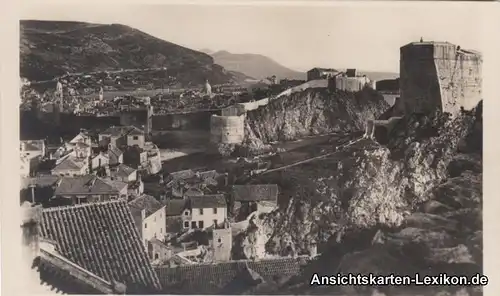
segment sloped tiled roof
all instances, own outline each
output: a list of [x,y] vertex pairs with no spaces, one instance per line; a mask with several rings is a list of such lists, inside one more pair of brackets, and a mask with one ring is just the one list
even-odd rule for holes
[[109,159],[111,163],[118,163],[119,161],[119,157],[125,153],[120,149],[117,147],[113,145],[110,145],[107,150]]
[[186,205],[186,201],[182,199],[168,199],[166,203],[166,215],[169,216],[177,216],[181,215]]
[[146,210],[146,217],[152,214],[157,211],[161,208],[163,207],[162,203],[157,200],[152,196],[144,194],[141,196],[136,198],[128,203],[128,204],[133,215],[137,212],[140,216],[142,209]]
[[120,191],[124,189],[124,188],[128,186],[128,184],[124,182],[118,180],[114,180],[104,179],[101,181],[103,181],[109,185],[110,185],[118,191]]
[[192,196],[188,197],[190,206],[192,208],[215,208],[226,207],[226,201],[223,194],[217,194],[215,195],[214,195]]
[[84,165],[84,163],[82,162],[77,161],[72,157],[68,157],[66,158],[58,164],[56,166],[53,170],[57,171],[60,170],[80,170]]
[[199,174],[200,178],[202,178],[204,180],[209,178],[213,179],[217,178],[219,174],[218,174],[216,170],[212,170],[210,171],[200,172]]
[[63,177],[58,187],[56,188],[55,193],[57,195],[64,195],[87,194],[118,194],[118,190],[113,186],[105,182],[101,179],[95,176],[91,175],[84,175],[86,176],[67,177]]
[[278,194],[278,186],[275,184],[258,184],[256,185],[236,185],[232,186],[232,193],[235,201],[276,201]]
[[112,126],[105,130],[106,131],[101,132],[102,135],[120,136],[131,135],[143,135],[144,133],[143,131],[138,128],[134,126]]
[[106,135],[117,136],[124,135],[126,134],[127,128],[122,126],[112,126],[99,134]]
[[144,248],[136,230],[127,203],[121,200],[115,201],[44,209],[42,215],[41,236],[54,241],[58,244],[58,250],[64,257],[92,273],[108,281],[118,281],[127,285],[127,292],[144,294],[162,289],[156,274],[147,258]]
[[170,175],[173,179],[177,180],[181,180],[191,178],[195,176],[195,172],[189,169],[188,170],[184,170],[170,173]]
[[292,276],[300,274],[300,265],[304,258],[287,258],[270,259],[255,261],[236,261],[214,264],[187,265],[175,267],[156,267],[155,269],[164,289],[164,293],[175,294],[217,294],[221,292],[242,272],[248,267],[253,271],[257,273],[265,280],[273,281],[275,276]]
[[128,131],[127,135],[144,135],[144,131],[134,126],[130,127],[129,131]]
[[51,186],[55,185],[60,178],[59,176],[53,175],[40,175],[36,177],[30,179],[31,184],[33,184],[40,187],[44,187]]
[[136,170],[124,164],[120,164],[116,167],[116,171],[113,173],[116,174],[118,176],[123,177],[127,177],[132,174]]

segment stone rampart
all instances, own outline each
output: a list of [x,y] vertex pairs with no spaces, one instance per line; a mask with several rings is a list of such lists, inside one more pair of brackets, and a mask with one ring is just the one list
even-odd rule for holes
[[482,98],[481,90],[482,86],[482,57],[480,53],[462,49],[456,45],[445,42],[414,42],[400,48],[400,80],[401,102],[406,113],[427,113],[437,109],[456,115],[462,107],[467,110],[472,109]]

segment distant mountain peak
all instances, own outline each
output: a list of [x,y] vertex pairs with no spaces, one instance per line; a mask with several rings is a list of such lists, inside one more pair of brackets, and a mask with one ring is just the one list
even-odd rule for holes
[[256,79],[263,79],[275,75],[280,79],[286,78],[291,79],[305,79],[306,75],[305,73],[290,69],[282,65],[270,58],[261,54],[243,53],[231,53],[226,50],[221,50],[214,53],[210,54],[214,59],[215,63],[216,63],[231,71],[237,71]]

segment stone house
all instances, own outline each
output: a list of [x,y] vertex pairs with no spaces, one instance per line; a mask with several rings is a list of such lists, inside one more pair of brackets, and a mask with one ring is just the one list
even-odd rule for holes
[[113,179],[128,183],[137,181],[138,177],[137,178],[138,175],[137,170],[128,166],[124,164],[118,164],[117,166],[113,166],[109,168],[109,176]]
[[148,243],[147,252],[148,256],[152,262],[152,264],[160,264],[170,259],[174,255],[173,252],[172,248],[163,242],[155,238],[154,238],[148,241]]
[[170,199],[165,202],[166,208],[166,239],[168,240],[172,237],[176,235],[184,230],[182,214],[186,206],[186,200],[178,199]]
[[233,185],[231,192],[231,203],[230,207],[234,215],[243,219],[244,219],[251,213],[255,211],[264,212],[269,212],[273,210],[277,207],[277,199],[279,190],[277,184],[257,184],[255,185]]
[[141,148],[137,146],[128,146],[126,150],[124,151],[123,156],[123,163],[133,168],[139,169],[140,168],[146,167],[148,163],[148,156],[147,151],[146,151]]
[[331,77],[333,77],[339,73],[339,71],[334,69],[322,68],[314,68],[308,71],[307,72],[307,81],[323,79],[327,79]]
[[70,154],[69,154],[64,157],[58,160],[55,167],[53,168],[51,172],[53,175],[64,176],[81,176],[85,175],[89,173],[89,160],[85,157],[76,157]]
[[111,143],[113,146],[120,147],[125,145],[128,146],[134,146],[136,145],[141,148],[144,148],[145,142],[145,136],[144,131],[134,126],[112,126],[99,134],[99,141],[102,146],[106,146]]
[[223,194],[217,194],[215,195],[192,196],[187,198],[187,202],[182,214],[183,226],[184,229],[201,229],[201,230],[218,225],[227,219],[227,204]]
[[[165,241],[166,211],[166,206],[159,202],[153,197],[149,195],[143,195],[138,197],[128,203],[131,212],[145,250],[149,250],[149,242],[154,239],[157,239],[161,241]],[[150,260],[157,259],[151,256],[150,255]]]
[[46,148],[45,141],[43,140],[27,140],[25,141],[20,141],[20,148],[21,156],[30,159],[41,157],[45,157],[46,153]]
[[127,199],[127,184],[122,183],[118,184],[105,180],[93,175],[84,175],[86,176],[65,177],[61,178],[58,183],[53,198],[65,204],[73,205],[76,204],[88,203],[113,200],[118,199]]

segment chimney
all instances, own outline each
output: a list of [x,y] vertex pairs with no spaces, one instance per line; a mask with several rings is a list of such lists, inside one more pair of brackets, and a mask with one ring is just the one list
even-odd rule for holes
[[35,201],[35,190],[36,184],[32,184],[34,183],[30,184],[29,186],[31,190],[31,201],[34,205]]

